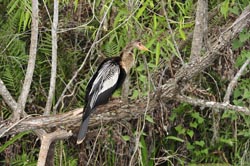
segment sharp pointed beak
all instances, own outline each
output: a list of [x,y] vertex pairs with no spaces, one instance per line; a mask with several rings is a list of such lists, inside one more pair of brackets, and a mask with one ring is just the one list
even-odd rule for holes
[[147,48],[143,45],[138,46],[139,49],[143,51],[149,51],[148,48]]

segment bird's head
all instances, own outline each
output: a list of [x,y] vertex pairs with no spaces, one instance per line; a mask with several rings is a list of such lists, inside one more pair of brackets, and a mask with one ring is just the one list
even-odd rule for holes
[[136,40],[131,42],[125,47],[125,48],[122,53],[121,56],[121,64],[126,71],[127,73],[130,70],[134,63],[133,49],[136,48],[143,51],[148,51],[148,49],[142,44],[140,40]]
[[147,48],[142,44],[140,40],[137,40],[132,42],[134,48],[136,48],[143,51],[148,51],[148,48]]
[[125,50],[128,49],[126,50],[130,51],[134,48],[136,48],[143,51],[148,51],[148,49],[144,46],[140,40],[136,40],[131,42],[126,46]]

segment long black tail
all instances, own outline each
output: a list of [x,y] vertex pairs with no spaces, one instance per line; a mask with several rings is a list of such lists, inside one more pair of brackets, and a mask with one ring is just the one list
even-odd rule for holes
[[84,120],[82,121],[79,131],[77,139],[77,144],[83,143],[82,142],[84,139],[85,138],[88,127],[89,119],[90,117],[89,116]]

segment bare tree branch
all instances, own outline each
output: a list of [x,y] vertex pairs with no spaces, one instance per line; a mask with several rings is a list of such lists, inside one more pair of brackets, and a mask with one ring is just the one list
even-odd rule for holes
[[71,131],[68,132],[64,130],[58,130],[56,131],[48,134],[44,134],[41,138],[41,144],[37,166],[43,166],[45,165],[48,152],[49,148],[51,144],[54,140],[63,139],[65,139],[73,135]]
[[[18,106],[17,102],[15,101],[5,86],[1,79],[0,80],[0,94],[3,98],[4,100],[13,111],[14,112],[15,112]],[[7,129],[6,126],[2,128],[5,128],[5,130],[0,130],[0,137],[4,136],[9,130],[13,128],[17,125],[24,120],[28,118],[28,114],[24,111],[23,110],[23,115],[25,118],[18,120],[16,120],[12,125],[12,123],[8,125]],[[47,133],[43,130],[41,129],[33,131],[39,136],[39,137],[43,135],[41,134]]]
[[228,86],[227,89],[226,93],[224,97],[224,102],[226,103],[230,103],[229,100],[233,90],[236,85],[238,80],[243,73],[243,72],[249,64],[250,63],[250,59],[248,58],[244,64],[242,66],[235,76],[231,81]]
[[[105,124],[115,121],[127,120],[136,119],[144,114],[147,107],[148,113],[155,109],[159,107],[158,99],[157,98],[152,98],[149,103],[145,99],[138,101],[129,104],[129,108],[127,105],[121,105],[120,100],[115,100],[105,105],[98,107],[95,115],[90,118],[89,128],[91,128]],[[0,129],[0,133],[5,133],[1,136],[6,136],[11,134],[15,134],[26,131],[31,130],[35,130],[43,128],[52,128],[56,127],[63,126],[68,129],[79,127],[80,122],[82,117],[82,108],[80,108],[61,114],[54,115],[48,116],[43,116],[33,117],[27,118],[19,123],[15,126],[11,126],[7,124]],[[173,99],[178,101],[185,102],[195,105],[203,107],[215,108],[225,110],[234,110],[248,115],[250,114],[250,110],[246,107],[237,106],[226,103],[213,102],[199,99],[195,99],[187,96],[182,96],[178,95]],[[10,129],[8,128],[13,127]],[[9,130],[6,132],[4,131]]]
[[51,72],[50,85],[49,94],[47,100],[47,102],[45,108],[44,115],[48,115],[50,114],[51,106],[52,108],[52,103],[55,91],[56,82],[57,64],[57,34],[58,16],[59,12],[58,11],[58,4],[59,4],[58,0],[54,0],[54,12],[53,16],[52,31],[52,63]]
[[[178,43],[180,51],[181,50],[188,44],[191,43],[192,37],[193,39],[193,33],[195,32],[191,31],[193,32],[188,33],[186,40],[183,40]],[[208,18],[207,22],[208,22],[215,17],[218,13],[221,5],[219,5],[217,6],[210,11],[208,13]],[[209,31],[209,30],[210,29],[206,30]]]
[[[83,108],[77,108],[77,109],[61,114],[46,116],[40,116],[27,118],[19,123],[15,126],[7,124],[0,128],[0,133],[5,133],[1,136],[4,136],[30,130],[35,130],[43,128],[51,128],[61,126],[65,126],[65,128],[72,128],[79,127],[82,118],[82,114]],[[91,117],[89,125],[91,127],[99,126],[101,122],[105,124],[112,121],[123,120],[135,119],[139,116],[144,113],[145,108],[145,104],[143,100],[135,103],[130,103],[129,107],[120,104],[120,100],[113,100],[113,101],[105,105],[99,107],[95,113],[96,115]],[[153,101],[149,103],[149,109],[158,106]],[[8,130],[8,132],[4,131]]]
[[0,94],[3,98],[6,103],[11,109],[13,112],[17,112],[17,104],[15,100],[10,93],[6,87],[1,79],[0,80]]
[[39,17],[38,12],[39,14],[38,4],[38,0],[32,0],[32,16],[31,35],[31,40],[30,47],[28,64],[23,85],[21,93],[18,99],[18,106],[17,111],[14,112],[13,117],[14,120],[20,118],[20,114],[24,111],[25,107],[25,106],[30,89],[31,84],[35,67],[36,55],[37,51],[38,33],[38,27]]
[[190,59],[191,61],[195,59],[195,58],[200,56],[201,50],[203,46],[204,42],[204,38],[206,34],[207,28],[207,0],[198,0],[197,7],[195,23],[194,31],[193,36],[191,51]]
[[187,65],[182,67],[175,75],[175,81],[179,83],[181,82],[184,83],[189,80],[209,66],[210,66],[219,55],[221,55],[220,52],[226,46],[231,43],[232,39],[235,38],[238,33],[242,31],[245,27],[249,26],[250,12],[250,6],[249,6],[245,8],[245,9],[239,17],[235,20],[233,24],[226,29],[226,30],[222,32],[218,39],[211,47],[212,49],[208,50],[203,57],[199,58],[197,58],[193,61],[189,62]]
[[193,98],[186,96],[177,95],[176,98],[177,100],[181,102],[185,102],[196,106],[207,107],[215,109],[232,110],[239,112],[241,112],[247,115],[250,115],[250,110],[246,107],[244,107],[232,105],[228,103],[224,103],[209,101],[199,99],[195,98]]

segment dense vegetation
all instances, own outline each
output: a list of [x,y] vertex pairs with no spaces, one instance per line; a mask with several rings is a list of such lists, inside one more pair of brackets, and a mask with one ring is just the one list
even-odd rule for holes
[[[85,105],[83,100],[87,83],[97,66],[104,58],[118,55],[125,45],[133,39],[141,39],[150,51],[146,52],[136,52],[136,66],[131,73],[130,82],[129,101],[135,101],[142,98],[147,98],[149,94],[170,79],[182,64],[181,59],[188,63],[191,50],[192,33],[194,29],[197,1],[190,0],[182,1],[175,1],[169,0],[165,2],[157,0],[128,0],[124,1],[102,0],[89,1],[85,0],[61,0],[59,4],[58,49],[58,63],[56,91],[53,102],[56,103],[66,85],[83,62],[84,66],[80,73],[74,81],[74,85],[68,93],[73,94],[65,98],[63,104],[57,109],[57,113],[62,113]],[[76,134],[67,140],[57,141],[55,145],[54,161],[55,165],[117,165],[142,165],[146,166],[157,165],[195,165],[199,163],[216,163],[224,165],[247,165],[250,161],[249,143],[250,139],[250,116],[231,110],[222,110],[195,106],[191,104],[172,101],[162,101],[162,105],[137,119],[126,121],[112,122],[92,130],[86,141],[81,145],[76,146]],[[31,2],[27,0],[0,0],[0,77],[13,97],[17,100],[20,94],[27,66],[30,42],[31,16]],[[197,76],[185,88],[185,94],[205,100],[222,102],[228,85],[237,72],[250,56],[250,30],[246,28],[221,52],[222,56],[211,66]],[[25,110],[28,114],[37,115],[42,115],[45,106],[50,85],[51,55],[52,45],[51,28],[53,9],[53,2],[49,0],[42,0],[39,6],[39,38],[36,64],[31,88]],[[2,137],[0,145],[0,163],[6,165],[36,165],[39,151],[40,143],[36,135],[28,131],[12,136]],[[249,3],[249,0],[210,0],[208,4],[208,21],[207,40],[200,56],[210,49],[212,43],[219,35],[225,26],[234,21]],[[250,75],[249,65],[241,76],[230,100],[231,104],[247,107],[250,105]],[[12,113],[0,96],[1,121],[9,120]],[[121,89],[113,95],[118,99],[121,95]],[[138,146],[138,151],[134,152],[135,146]],[[73,133],[77,133],[77,129],[73,129]],[[90,47],[95,43],[94,49]]]

